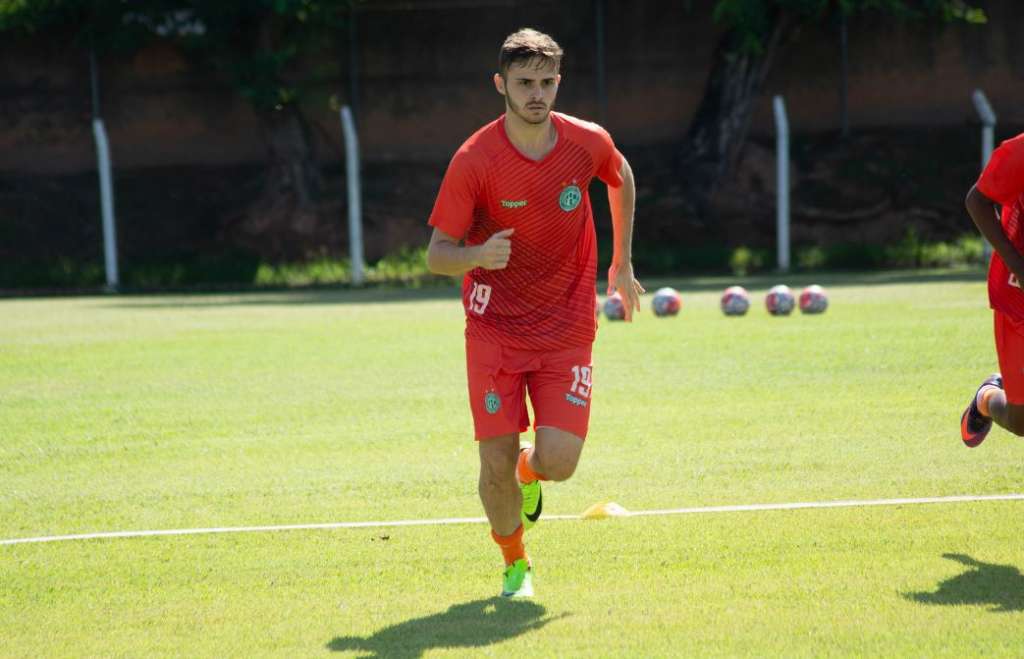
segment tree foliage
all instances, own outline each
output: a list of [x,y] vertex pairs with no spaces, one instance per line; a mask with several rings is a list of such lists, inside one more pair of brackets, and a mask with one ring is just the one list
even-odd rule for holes
[[197,70],[212,72],[247,100],[259,119],[268,156],[262,191],[237,225],[237,233],[262,252],[268,234],[282,239],[272,241],[282,245],[295,226],[310,226],[309,217],[315,215],[321,184],[319,163],[302,100],[323,77],[320,71],[337,69],[334,59],[328,55],[349,20],[356,0],[97,0],[0,0],[0,34],[35,35],[44,33],[51,39],[58,34],[77,46],[94,50],[101,55],[120,52],[130,53],[157,39],[176,43],[191,56]]
[[304,52],[310,52],[336,36],[345,25],[354,3],[348,0],[150,0],[0,0],[0,32],[31,36],[46,32],[67,35],[76,46],[96,49],[100,54],[134,51],[156,38],[176,41],[202,65],[212,65],[259,111],[269,111],[296,102],[302,93],[302,76],[295,64]]
[[704,92],[682,145],[680,159],[688,189],[686,194],[696,215],[704,218],[710,196],[732,169],[746,140],[755,101],[780,49],[803,27],[823,23],[831,17],[873,14],[892,20],[912,20],[986,22],[983,10],[968,5],[962,0],[717,0],[713,10],[713,19],[725,29],[715,52]]
[[128,4],[122,0],[0,0],[0,34],[34,37],[44,33],[49,36],[58,35],[69,40],[73,46],[94,49],[100,52],[129,52],[143,46],[152,36],[145,26],[124,21],[124,16],[129,10],[136,11],[135,7],[146,2]]
[[736,49],[741,52],[755,55],[763,53],[767,39],[780,14],[795,24],[813,23],[835,13],[849,16],[862,13],[867,14],[872,13],[902,20],[925,19],[935,19],[946,22],[961,20],[973,23],[983,23],[987,20],[983,10],[968,5],[961,0],[717,0],[713,15],[715,21],[735,34]]
[[299,100],[303,93],[303,70],[295,65],[304,53],[315,52],[336,37],[346,24],[353,3],[349,0],[222,0],[218,2],[199,0],[153,0],[156,7],[149,17],[152,26],[162,34],[176,37],[188,52],[216,66],[258,111],[278,110]]

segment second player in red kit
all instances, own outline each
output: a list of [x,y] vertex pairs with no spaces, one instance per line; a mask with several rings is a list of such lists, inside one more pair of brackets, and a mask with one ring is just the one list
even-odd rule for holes
[[[631,169],[601,126],[552,111],[560,77],[561,47],[550,37],[529,28],[510,35],[501,46],[495,88],[505,99],[505,114],[474,133],[452,157],[430,218],[433,229],[427,260],[432,272],[464,276],[462,295],[466,316],[466,346],[468,390],[480,457],[479,494],[504,559],[503,596],[532,596],[532,565],[523,545],[523,532],[535,524],[542,511],[541,480],[565,480],[574,473],[586,438],[595,383],[591,352],[597,326],[594,315],[597,266],[597,242],[588,190],[595,176],[607,185],[613,224],[613,251],[608,290],[620,292],[630,321],[643,289],[632,274],[631,247],[635,186]],[[527,399],[533,409],[534,446],[518,441],[531,425]]]
[[976,225],[995,250],[989,267],[988,286],[989,303],[993,310],[995,343],[1000,371],[983,380],[961,417],[961,438],[968,447],[976,447],[985,439],[994,422],[1017,435],[1024,435],[1024,291],[1021,284],[1024,280],[1024,148],[1024,133],[1004,142],[992,155],[980,178],[967,195],[967,209]]

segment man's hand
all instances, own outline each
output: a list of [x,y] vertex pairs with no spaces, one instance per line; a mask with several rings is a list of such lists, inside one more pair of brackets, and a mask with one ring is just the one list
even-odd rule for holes
[[611,295],[618,291],[623,301],[625,321],[631,322],[633,311],[640,311],[640,295],[646,292],[642,285],[635,279],[631,261],[621,264],[613,263],[609,269],[608,274],[609,284],[607,294]]
[[489,270],[495,270],[504,269],[508,264],[511,254],[511,242],[509,238],[514,231],[512,227],[495,233],[484,243],[478,247],[478,252],[475,260],[477,266]]

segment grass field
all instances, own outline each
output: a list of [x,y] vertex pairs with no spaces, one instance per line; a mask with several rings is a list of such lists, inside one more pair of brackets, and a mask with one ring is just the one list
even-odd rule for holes
[[[0,545],[0,655],[5,656],[506,656],[1021,656],[1024,652],[1023,501],[985,502],[544,521],[526,537],[536,568],[535,599],[500,601],[500,555],[482,524],[238,533]],[[466,401],[461,309],[453,289],[0,300],[0,540],[99,531],[477,517],[476,453]],[[665,280],[685,296],[680,317],[657,320],[646,307],[633,325],[603,322],[595,349],[595,400],[587,449],[574,479],[545,489],[545,513],[574,515],[597,501],[614,501],[631,510],[759,503],[1014,493],[1024,491],[1024,444],[999,428],[975,451],[961,446],[958,417],[978,382],[996,367],[982,273],[974,271],[828,276],[831,307],[823,316],[768,317],[760,298],[774,279],[747,279],[755,304],[745,318],[724,318],[716,305],[726,279]],[[793,287],[813,282],[790,276]]]

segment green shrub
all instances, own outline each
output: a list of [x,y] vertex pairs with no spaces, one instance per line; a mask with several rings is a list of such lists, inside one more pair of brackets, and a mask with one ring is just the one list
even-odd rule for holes
[[754,272],[763,269],[766,261],[765,250],[753,250],[745,246],[740,246],[733,251],[729,259],[729,267],[732,273],[737,276],[745,276]]
[[818,246],[802,248],[797,250],[796,259],[796,264],[799,269],[806,270],[812,270],[824,268],[828,261],[828,256],[825,250]]
[[803,270],[850,270],[880,268],[942,268],[984,266],[983,241],[978,235],[965,235],[952,242],[923,242],[915,231],[909,229],[907,234],[897,243],[886,246],[853,243],[833,245],[827,247],[811,246],[797,248],[796,266]]
[[[351,284],[352,278],[351,260],[347,258],[340,259],[323,256],[306,262],[274,264],[260,263],[251,282],[259,287],[291,287],[317,285]],[[374,284],[397,284],[418,287],[426,283],[444,281],[449,279],[429,272],[426,266],[426,246],[416,247],[404,247],[366,266],[364,270],[365,281]]]
[[909,228],[903,239],[896,243],[885,247],[884,250],[884,264],[898,268],[909,268],[917,266],[920,262],[921,252],[923,247],[915,229]]

